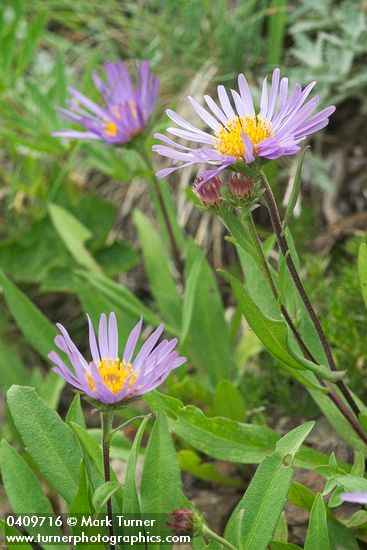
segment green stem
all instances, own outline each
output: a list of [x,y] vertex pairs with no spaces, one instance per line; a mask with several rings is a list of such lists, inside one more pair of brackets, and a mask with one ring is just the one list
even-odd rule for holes
[[229,542],[213,531],[206,525],[204,524],[201,529],[201,534],[205,537],[209,538],[217,542],[226,548],[230,550],[239,550]]
[[[101,412],[102,441],[103,464],[104,472],[104,476],[105,482],[110,481],[110,444],[112,427],[113,419],[113,414],[106,412]],[[110,538],[114,536],[113,518],[112,505],[112,501],[110,498],[107,502],[107,513],[109,521],[109,534]],[[115,550],[115,545],[110,544],[110,550]]]

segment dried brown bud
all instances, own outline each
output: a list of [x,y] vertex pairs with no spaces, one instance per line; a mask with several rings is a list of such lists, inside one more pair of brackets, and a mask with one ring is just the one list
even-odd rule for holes
[[212,207],[218,206],[222,199],[221,192],[222,187],[223,189],[223,183],[218,177],[214,177],[202,184],[202,178],[198,177],[195,184],[194,189],[195,192],[205,206]]

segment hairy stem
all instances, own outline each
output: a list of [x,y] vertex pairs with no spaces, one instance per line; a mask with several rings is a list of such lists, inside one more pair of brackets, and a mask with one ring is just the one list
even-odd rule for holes
[[[268,210],[279,247],[285,259],[287,267],[299,295],[307,311],[320,340],[322,346],[330,368],[333,372],[337,370],[328,341],[315,311],[307,295],[299,276],[290,253],[287,241],[284,235],[281,221],[278,209],[270,186],[264,173],[262,173],[261,184],[264,192],[263,195]],[[360,411],[344,381],[341,380],[336,383],[341,392],[350,406],[355,415],[358,417]]]
[[[110,481],[110,438],[112,427],[112,422],[113,416],[109,413],[101,412],[102,440],[103,465],[104,469],[104,476],[105,482]],[[111,497],[107,502],[107,514],[109,522],[109,528],[108,526],[109,534],[110,538],[114,536],[113,517],[112,506],[112,502]],[[115,550],[115,545],[110,544],[110,550]]]

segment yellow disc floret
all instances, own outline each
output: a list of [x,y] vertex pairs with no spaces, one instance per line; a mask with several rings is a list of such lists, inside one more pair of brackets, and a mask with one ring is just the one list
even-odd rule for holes
[[112,121],[108,120],[105,122],[104,129],[106,134],[112,137],[116,137],[118,130],[117,125]]
[[[103,359],[97,366],[100,375],[105,386],[109,388],[114,394],[118,394],[125,386],[127,382],[128,385],[128,389],[130,389],[137,379],[140,371],[138,369],[133,372],[131,363],[127,363],[125,360],[121,362],[119,358],[114,359],[116,360],[107,359]],[[90,387],[94,391],[95,389],[95,385],[92,374],[88,371],[87,376],[87,381]]]
[[240,116],[236,116],[227,122],[226,126],[222,126],[222,128],[215,133],[215,147],[219,153],[239,158],[243,158],[246,149],[242,138],[244,133],[250,139],[254,146],[255,151],[258,143],[272,135],[272,124],[259,116],[252,117],[248,116],[244,118]]

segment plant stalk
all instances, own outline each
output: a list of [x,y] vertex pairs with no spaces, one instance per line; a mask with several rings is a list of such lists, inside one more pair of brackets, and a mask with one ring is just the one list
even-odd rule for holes
[[[111,434],[113,417],[111,413],[101,412],[102,441],[103,464],[104,470],[104,476],[105,482],[110,481],[110,439]],[[107,502],[107,514],[109,522],[109,526],[108,528],[109,534],[109,538],[114,537],[113,517],[112,506],[112,502],[111,497]],[[110,550],[115,550],[115,545],[110,544]]]
[[203,536],[213,540],[217,542],[226,548],[230,550],[236,550],[238,549],[229,542],[213,531],[206,525],[204,524],[201,528],[201,533]]
[[[332,371],[337,371],[330,347],[317,315],[307,295],[299,276],[290,253],[287,241],[284,235],[281,220],[274,196],[270,186],[264,173],[262,171],[261,176],[261,184],[264,192],[263,195],[277,240],[280,249],[285,259],[287,267],[300,297],[308,313],[316,331],[326,356],[329,366]],[[355,415],[358,417],[360,411],[344,381],[341,380],[336,383],[341,392],[350,406]]]
[[181,282],[183,281],[184,265],[174,232],[160,187],[159,183],[155,174],[150,158],[142,147],[140,153],[148,167],[151,174],[151,183],[153,184],[153,188],[158,200],[160,208],[166,228],[170,243],[170,246],[173,260]]
[[[250,213],[247,223],[253,242],[261,260],[263,271],[268,281],[274,297],[278,302],[279,296],[272,277],[255,225],[251,214]],[[367,437],[356,418],[336,393],[332,389],[331,385],[322,380],[321,379],[321,384],[329,390],[328,395],[346,419],[348,421],[364,443],[367,444]],[[280,304],[281,311],[299,346],[305,358],[317,364],[316,360],[304,342],[298,330],[294,324],[285,306]]]

